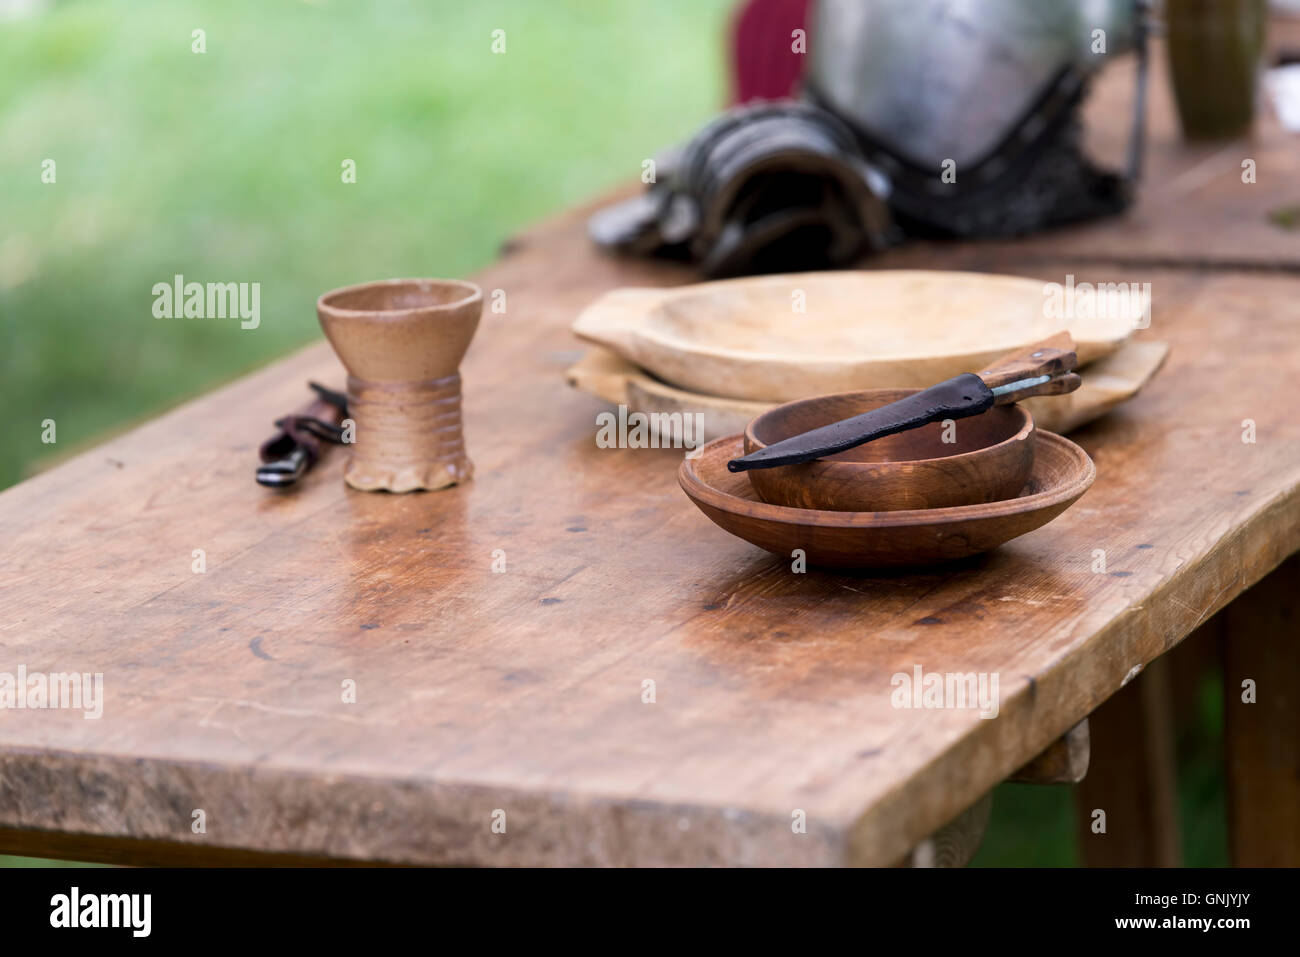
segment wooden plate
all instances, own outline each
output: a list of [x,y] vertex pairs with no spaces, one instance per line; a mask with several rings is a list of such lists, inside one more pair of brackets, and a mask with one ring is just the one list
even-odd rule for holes
[[[626,405],[629,411],[650,415],[703,414],[704,435],[710,439],[743,431],[752,419],[776,405],[694,393],[664,383],[607,349],[595,346],[565,374],[572,386],[613,403]],[[1160,368],[1170,349],[1164,342],[1129,341],[1116,352],[1082,369],[1083,385],[1073,393],[1061,396],[1035,397],[1020,403],[1030,412],[1039,428],[1064,434],[1096,418],[1135,395]]]
[[1081,365],[1114,352],[1134,330],[1137,314],[1069,321],[1049,317],[1044,282],[1025,278],[945,271],[880,271],[808,273],[746,278],[663,289],[626,288],[607,293],[579,315],[572,328],[579,337],[607,347],[670,384],[690,391],[753,401],[778,402],[814,395],[872,388],[924,388],[961,373],[986,367],[999,357],[1068,328],[1074,338]]
[[1050,522],[1078,499],[1092,484],[1096,470],[1089,456],[1069,439],[1039,430],[1033,472],[1019,496],[994,503],[935,509],[880,512],[843,512],[790,508],[759,501],[746,475],[729,473],[725,463],[743,453],[743,436],[733,435],[709,442],[696,457],[684,459],[678,475],[680,485],[693,502],[721,529],[789,560],[795,549],[802,549],[810,565],[837,568],[881,568],[932,564],[960,559],[985,552]]

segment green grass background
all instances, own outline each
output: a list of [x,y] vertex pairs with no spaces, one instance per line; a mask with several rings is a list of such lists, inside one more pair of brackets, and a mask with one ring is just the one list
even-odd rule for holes
[[[33,17],[0,23],[0,358],[6,440],[0,444],[0,489],[111,430],[142,420],[320,336],[313,305],[318,293],[341,284],[390,276],[467,274],[489,262],[510,231],[638,174],[643,158],[693,132],[725,98],[722,52],[727,0],[624,2],[507,0],[178,2],[66,0]],[[242,332],[235,321],[153,319],[151,286],[178,273],[195,280],[261,282],[262,325]],[[57,422],[57,445],[42,445],[40,422]],[[344,158],[357,162],[357,184],[340,181]],[[41,163],[55,159],[57,183],[41,183]],[[206,30],[206,54],[192,53],[192,30]],[[506,54],[491,53],[492,31],[505,30]]]
[[[494,0],[414,2],[63,0],[30,17],[0,22],[0,378],[4,408],[0,487],[318,337],[313,299],[330,287],[384,276],[468,274],[489,262],[511,231],[639,173],[642,159],[691,134],[724,100],[724,28],[731,0]],[[1074,864],[1069,789],[1008,785],[997,792],[992,827],[976,864]],[[154,320],[150,287],[179,273],[196,281],[261,282],[262,327],[242,332],[235,321]],[[1216,764],[1216,722],[1211,692],[1182,785],[1189,863],[1222,863],[1222,798]],[[41,444],[41,421],[56,420],[58,444]],[[341,183],[341,162],[357,162],[357,184]],[[506,54],[491,53],[492,30],[506,31]],[[192,53],[192,30],[206,30],[206,53]],[[45,158],[57,162],[55,184],[40,182]]]

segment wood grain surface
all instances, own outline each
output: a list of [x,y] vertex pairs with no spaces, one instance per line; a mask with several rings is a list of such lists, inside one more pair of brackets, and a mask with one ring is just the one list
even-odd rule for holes
[[[288,496],[253,484],[256,447],[276,415],[304,399],[307,378],[338,385],[343,373],[323,342],[0,494],[0,596],[7,610],[0,636],[3,671],[104,673],[104,717],[93,721],[71,711],[7,711],[0,722],[0,828],[250,851],[398,862],[509,864],[892,863],[1075,725],[1140,668],[1300,547],[1300,426],[1292,413],[1300,282],[1280,277],[1149,272],[1159,304],[1152,334],[1173,343],[1168,367],[1134,400],[1074,435],[1097,461],[1098,479],[1086,498],[1051,525],[955,570],[880,578],[805,572],[716,530],[675,484],[680,450],[597,448],[596,415],[608,406],[567,387],[562,374],[579,352],[567,329],[574,313],[606,287],[684,279],[679,268],[602,259],[589,249],[578,212],[521,238],[514,254],[477,278],[485,290],[507,289],[510,312],[487,315],[464,364],[466,433],[479,473],[463,488],[392,497],[345,490],[336,451]],[[893,675],[930,672],[998,674],[1000,713],[893,708]],[[1256,421],[1257,442],[1242,443],[1246,418]],[[191,831],[195,809],[206,812],[206,833]],[[342,702],[345,681],[356,682],[356,704]],[[495,811],[505,811],[506,834],[492,831]],[[194,573],[194,550],[205,550],[206,572]]]
[[1090,758],[1088,772],[1074,792],[1077,847],[1084,865],[1096,867],[1176,867],[1181,865],[1176,764],[1168,672],[1170,658],[1162,657],[1134,676],[1089,718]]
[[1235,866],[1300,866],[1300,626],[1300,557],[1294,556],[1224,611],[1224,701],[1230,858]]
[[[716,530],[677,489],[678,450],[597,448],[595,418],[608,404],[566,387],[562,374],[582,353],[567,328],[580,309],[613,287],[687,282],[682,267],[609,261],[590,251],[579,210],[521,236],[506,259],[475,278],[486,291],[507,290],[509,312],[487,314],[463,366],[466,434],[478,472],[465,487],[393,497],[346,490],[337,449],[288,496],[255,486],[256,450],[277,415],[306,401],[308,377],[341,388],[344,372],[322,342],[0,494],[0,673],[103,672],[103,717],[89,720],[69,709],[0,712],[0,849],[144,862],[313,858],[400,863],[551,864],[882,864],[899,861],[1083,719],[1146,665],[1300,548],[1300,423],[1295,415],[1300,279],[1258,270],[1300,268],[1300,242],[1266,222],[1268,210],[1300,198],[1294,144],[1266,116],[1250,146],[1260,183],[1240,184],[1240,146],[1184,148],[1178,141],[1158,56],[1147,190],[1128,218],[1010,244],[910,247],[913,265],[1023,273],[1043,280],[1150,281],[1154,298],[1152,328],[1138,337],[1172,344],[1168,366],[1132,401],[1072,435],[1095,458],[1099,478],[1084,500],[1054,522],[981,559],[938,572],[880,577],[790,571],[790,565]],[[999,714],[892,707],[893,677],[925,671],[998,675]],[[1106,79],[1089,113],[1104,124],[1098,143],[1118,147],[1124,88]],[[1160,263],[1240,265],[1253,272],[1154,269]],[[901,250],[868,265],[900,265]]]

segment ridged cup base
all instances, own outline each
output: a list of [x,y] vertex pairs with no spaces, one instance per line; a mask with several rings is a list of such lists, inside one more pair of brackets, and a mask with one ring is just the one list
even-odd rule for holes
[[448,377],[416,383],[376,384],[348,376],[349,415],[355,421],[355,439],[343,479],[350,487],[363,491],[403,492],[441,489],[469,481],[474,468],[465,451],[461,413],[461,380],[458,373]]

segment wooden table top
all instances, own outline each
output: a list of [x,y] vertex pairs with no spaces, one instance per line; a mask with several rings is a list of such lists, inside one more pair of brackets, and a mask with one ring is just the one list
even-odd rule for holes
[[[507,290],[508,314],[487,314],[464,366],[467,440],[479,474],[467,487],[401,497],[344,490],[337,452],[292,495],[273,494],[251,482],[256,448],[273,417],[303,400],[307,378],[338,384],[342,370],[321,343],[0,494],[3,662],[35,672],[103,672],[106,705],[99,721],[66,711],[7,711],[0,722],[0,826],[345,858],[456,863],[881,863],[893,860],[1017,768],[1103,701],[1131,674],[1300,547],[1300,424],[1292,410],[1300,282],[1285,277],[1153,271],[1154,334],[1174,344],[1169,364],[1140,397],[1075,436],[1095,458],[1099,478],[1079,504],[1053,523],[977,561],[944,571],[882,577],[790,572],[788,564],[722,533],[692,506],[674,481],[680,451],[599,449],[594,442],[600,402],[566,387],[562,373],[576,353],[567,325],[580,307],[611,285],[681,279],[684,271],[598,258],[573,214],[525,237],[516,252],[479,277],[485,289]],[[899,711],[890,706],[891,675],[924,671],[998,673],[1002,708],[992,721],[972,711]],[[192,810],[205,810],[207,834],[190,832]],[[1242,443],[1242,420],[1255,420],[1258,442]],[[491,831],[494,810],[507,811],[507,834]],[[791,833],[792,813],[807,814],[807,834]],[[1094,549],[1106,550],[1107,573],[1094,573]],[[192,572],[194,549],[206,552],[206,573]],[[655,681],[655,703],[642,703],[644,680]],[[341,701],[347,680],[356,681],[356,704]],[[496,550],[505,551],[506,572],[492,571]]]
[[[0,494],[0,672],[103,672],[105,705],[98,721],[70,711],[7,711],[0,715],[0,845],[38,847],[43,836],[156,845],[177,858],[222,849],[375,861],[494,864],[879,864],[892,862],[1016,770],[1214,612],[1300,547],[1300,423],[1294,413],[1300,280],[1281,275],[1148,268],[1126,278],[1153,283],[1153,337],[1173,343],[1169,364],[1138,398],[1074,435],[1097,461],[1096,485],[1063,517],[985,557],[944,570],[882,576],[790,572],[790,564],[725,535],[693,507],[675,484],[680,451],[598,449],[596,415],[607,406],[565,386],[563,372],[581,351],[567,327],[578,310],[610,286],[686,281],[681,267],[605,260],[590,249],[577,211],[531,231],[477,281],[507,293],[507,314],[487,313],[464,366],[467,437],[478,476],[464,488],[398,497],[345,490],[337,450],[291,494],[274,494],[252,483],[257,448],[274,417],[305,402],[307,378],[340,385],[343,371],[322,342]],[[989,721],[973,710],[895,710],[890,676],[931,671],[998,674],[1001,711]],[[1063,259],[1023,265],[950,246],[947,259],[1046,278],[1116,279],[1112,265]],[[1245,419],[1254,420],[1257,442],[1242,442]],[[207,571],[193,572],[195,549],[204,550]],[[204,811],[206,833],[193,832],[194,811]]]

